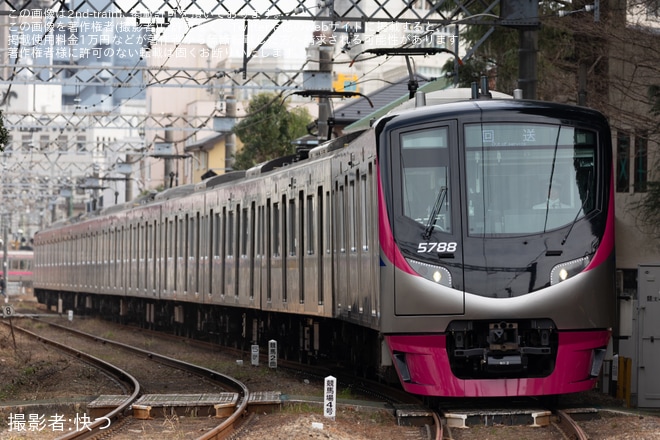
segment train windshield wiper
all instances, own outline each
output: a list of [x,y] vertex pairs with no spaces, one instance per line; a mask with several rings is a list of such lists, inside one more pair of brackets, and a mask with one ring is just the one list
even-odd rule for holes
[[437,218],[436,218],[443,204],[447,194],[447,187],[443,186],[440,190],[437,197],[426,226],[423,236],[425,239],[429,239],[435,225]]
[[[590,192],[591,188],[587,186],[587,190],[583,201],[580,208],[577,212],[575,217],[572,222],[570,227],[563,239],[561,243],[563,245],[565,244],[573,228],[577,222],[580,213],[584,213],[584,209],[588,201],[590,196]],[[588,177],[587,182],[591,181],[592,172],[590,172]]]
[[546,203],[545,219],[543,231],[547,231],[547,227],[550,208],[549,201],[551,191],[553,186],[553,182],[555,174],[555,169],[556,167],[558,150],[560,135],[562,127],[560,126],[557,132],[554,148],[550,175],[549,177],[548,196],[548,200]]

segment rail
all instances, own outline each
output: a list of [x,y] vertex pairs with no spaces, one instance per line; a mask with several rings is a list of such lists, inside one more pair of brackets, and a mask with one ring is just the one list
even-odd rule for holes
[[[129,396],[119,405],[115,409],[100,417],[86,426],[86,430],[72,432],[57,438],[61,440],[84,439],[99,434],[104,427],[117,421],[123,418],[123,414],[138,397],[141,392],[140,385],[136,378],[125,371],[109,363],[68,346],[59,343],[32,332],[26,329],[16,326],[12,326],[12,328],[35,339],[40,342],[46,344],[98,369],[114,379]],[[4,325],[12,325],[9,323],[3,322]]]
[[[209,432],[203,434],[196,440],[220,440],[226,438],[233,430],[235,425],[246,412],[249,398],[249,390],[243,383],[231,377],[204,367],[185,362],[153,352],[145,350],[129,345],[70,328],[51,322],[44,321],[37,319],[35,320],[46,323],[51,326],[62,330],[76,333],[76,334],[104,344],[117,346],[134,353],[143,355],[152,360],[161,364],[176,368],[181,369],[216,382],[228,388],[237,390],[240,398],[235,412]],[[83,438],[81,437],[71,437],[74,438]]]
[[554,411],[558,418],[558,424],[559,428],[563,431],[567,438],[575,440],[588,440],[589,437],[586,434],[573,419],[565,412],[558,409]]

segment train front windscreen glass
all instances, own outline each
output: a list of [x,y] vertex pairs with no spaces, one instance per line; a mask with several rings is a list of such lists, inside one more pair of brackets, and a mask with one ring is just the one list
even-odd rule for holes
[[448,128],[443,127],[422,130],[406,133],[401,136],[402,191],[403,215],[416,221],[430,229],[438,229],[444,232],[451,232],[451,217],[448,212],[450,204],[448,187],[449,175]]
[[[588,130],[567,126],[520,123],[499,123],[495,124],[469,124],[464,126],[465,158],[465,184],[468,236],[534,234],[569,225],[586,215],[595,208],[596,184],[595,166],[596,160],[596,134]],[[429,231],[452,232],[451,210],[457,207],[450,201],[450,154],[448,128],[440,127],[406,133],[401,136],[402,196],[402,208],[404,216],[417,222]]]
[[468,211],[468,235],[511,234],[534,234],[571,224],[594,209],[595,205],[596,179],[595,172],[596,136],[594,132],[567,126],[506,123],[502,124],[474,124],[465,126],[465,146],[466,184]]

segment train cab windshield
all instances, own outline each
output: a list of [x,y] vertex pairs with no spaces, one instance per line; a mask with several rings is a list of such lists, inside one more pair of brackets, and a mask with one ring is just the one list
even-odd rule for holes
[[437,230],[445,232],[451,232],[451,218],[449,210],[451,203],[448,189],[449,175],[448,127],[440,127],[401,134],[402,196],[402,203],[403,215],[423,225],[428,231]]
[[[479,236],[535,234],[571,225],[595,209],[597,177],[595,173],[597,138],[595,131],[569,126],[507,122],[465,124],[463,128],[465,174],[463,184],[466,197],[464,212],[467,216],[468,235]],[[457,177],[451,162],[450,130],[449,126],[414,130],[400,135],[401,197],[401,210],[404,217],[421,225],[427,236],[434,231],[453,233],[452,212],[458,205],[452,203],[452,195],[457,196],[456,188],[451,188],[451,181]]]
[[466,124],[464,128],[465,144],[466,184],[468,211],[468,235],[519,234],[534,234],[569,225],[595,209],[596,178],[595,174],[596,150],[596,134],[592,131],[568,126],[521,123],[494,123],[490,124]]

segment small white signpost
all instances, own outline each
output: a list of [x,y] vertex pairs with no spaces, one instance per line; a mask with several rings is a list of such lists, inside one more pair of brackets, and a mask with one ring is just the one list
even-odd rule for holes
[[256,366],[260,365],[259,364],[259,345],[252,345],[251,348],[251,365]]
[[324,390],[324,414],[326,418],[330,418],[333,420],[335,419],[336,411],[336,378],[332,376],[325,377]]
[[277,367],[277,341],[275,340],[270,340],[268,344],[268,360],[269,368],[276,369]]

